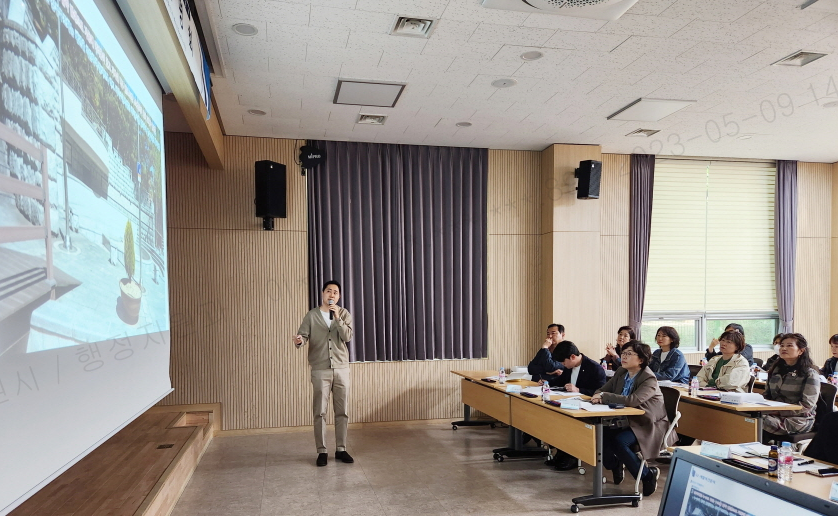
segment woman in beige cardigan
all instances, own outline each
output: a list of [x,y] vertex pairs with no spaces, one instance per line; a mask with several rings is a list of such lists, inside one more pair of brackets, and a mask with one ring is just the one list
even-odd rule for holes
[[702,368],[697,375],[701,387],[715,387],[722,391],[737,392],[747,392],[749,382],[751,377],[749,365],[747,359],[740,354],[745,347],[745,340],[741,333],[734,331],[726,331],[719,337],[719,348],[722,354],[712,358],[709,363]]

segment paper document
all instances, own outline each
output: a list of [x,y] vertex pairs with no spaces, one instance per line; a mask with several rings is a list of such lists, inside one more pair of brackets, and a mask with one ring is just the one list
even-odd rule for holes
[[[805,472],[811,470],[815,470],[823,468],[827,468],[831,467],[830,465],[817,462],[814,462],[810,464],[799,464],[795,458],[795,462],[793,465],[792,471],[795,473]],[[800,458],[805,458],[804,456]]]
[[615,410],[606,405],[601,404],[595,405],[589,402],[582,401],[580,404],[580,408],[587,411],[596,412],[608,412]]
[[731,453],[742,456],[749,457],[753,456],[767,458],[771,447],[757,442],[753,442],[751,443],[744,443],[730,446]]
[[670,381],[668,380],[658,381],[658,386],[673,387],[687,387],[687,385],[682,383]]
[[551,391],[551,394],[554,395],[565,397],[570,397],[577,396],[580,394],[579,393],[563,391]]
[[759,405],[761,405],[773,407],[788,406],[789,404],[782,402],[775,401],[769,400],[764,400],[762,401],[754,402],[754,404]]

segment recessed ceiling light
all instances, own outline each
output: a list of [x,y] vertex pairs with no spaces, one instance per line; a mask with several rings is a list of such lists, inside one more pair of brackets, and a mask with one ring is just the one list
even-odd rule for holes
[[775,62],[771,65],[794,66],[801,67],[810,63],[827,55],[826,53],[809,51],[800,50]]
[[521,54],[521,59],[525,61],[532,61],[537,60],[543,57],[544,55],[542,52],[533,50],[534,51],[528,51]]
[[827,108],[833,108],[838,107],[838,100],[834,100],[836,101],[831,101],[823,104],[822,107]]
[[627,134],[626,136],[635,137],[649,137],[661,131],[660,130],[644,129],[640,128],[633,131]]
[[337,104],[383,107],[394,107],[406,85],[405,83],[392,83],[343,79],[339,79],[334,98],[332,103]]
[[506,78],[502,79],[498,79],[492,82],[491,85],[497,88],[506,88],[514,86],[517,84],[517,80],[510,78]]
[[696,102],[693,100],[681,100],[659,99],[641,98],[634,101],[607,117],[608,120],[655,122],[660,120]]
[[253,36],[258,33],[258,29],[253,25],[246,23],[237,23],[232,26],[233,30],[238,34],[244,36]]
[[267,114],[265,111],[258,109],[249,109],[247,112],[252,115],[259,116],[263,116]]
[[470,122],[459,122],[455,124],[458,127],[471,127],[473,124]]

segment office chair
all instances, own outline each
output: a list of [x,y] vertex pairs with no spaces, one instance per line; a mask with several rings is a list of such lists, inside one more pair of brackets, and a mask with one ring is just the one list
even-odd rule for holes
[[746,392],[748,393],[752,393],[753,392],[753,388],[756,380],[756,377],[752,375],[748,383]]

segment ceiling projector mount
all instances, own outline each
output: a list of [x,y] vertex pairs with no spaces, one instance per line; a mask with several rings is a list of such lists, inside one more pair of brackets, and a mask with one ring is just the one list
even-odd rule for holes
[[597,19],[611,21],[616,20],[639,0],[483,0],[482,5],[487,8],[515,11],[532,12]]

